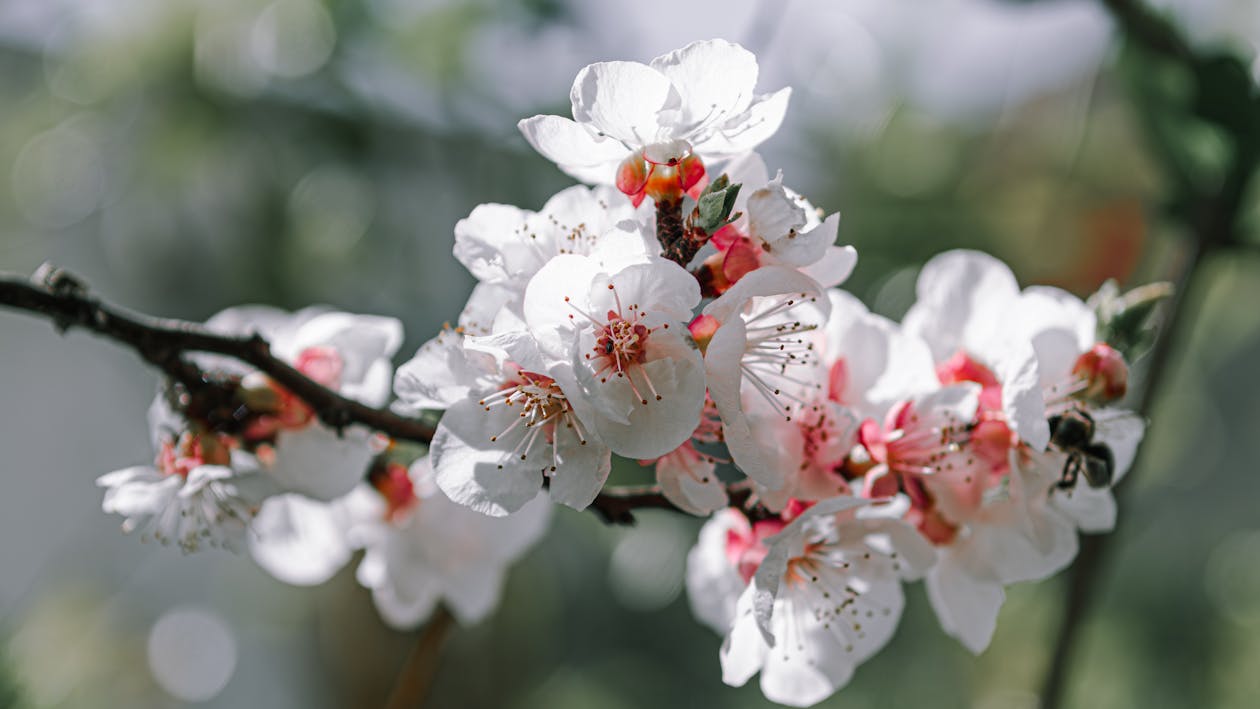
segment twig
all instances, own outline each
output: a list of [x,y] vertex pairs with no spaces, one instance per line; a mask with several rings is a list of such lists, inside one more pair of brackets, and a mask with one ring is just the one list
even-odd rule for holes
[[[1111,535],[1091,535],[1082,538],[1079,553],[1070,570],[1063,616],[1043,685],[1040,709],[1057,709],[1062,703],[1072,653],[1083,621],[1090,611]],[[1149,419],[1159,390],[1165,385],[1167,368],[1173,343],[1180,339],[1186,328],[1188,294],[1196,288],[1201,264],[1208,251],[1196,241],[1174,294],[1168,317],[1151,352],[1144,384],[1136,409],[1143,419]],[[1145,466],[1147,446],[1142,446],[1139,457],[1132,467],[1136,470]],[[1114,492],[1118,498],[1125,487],[1119,487]]]
[[427,695],[437,671],[442,647],[454,626],[454,618],[444,605],[439,605],[419,636],[397,678],[385,705],[385,709],[415,709],[421,706]]
[[238,336],[215,333],[198,324],[174,319],[162,319],[125,312],[90,295],[86,286],[70,274],[45,265],[32,279],[10,274],[0,274],[0,305],[29,312],[50,319],[60,332],[78,327],[113,340],[130,348],[173,380],[195,391],[209,391],[222,386],[196,366],[186,355],[197,352],[224,355],[252,365],[309,405],[326,425],[338,429],[357,423],[399,439],[428,443],[435,429],[428,423],[369,406],[342,396],[312,380],[290,365],[272,355],[269,343],[258,335]]
[[[1169,316],[1151,353],[1143,387],[1136,408],[1144,418],[1148,418],[1166,382],[1173,345],[1184,333],[1189,310],[1187,304],[1201,277],[1203,263],[1216,250],[1238,243],[1237,229],[1245,195],[1260,158],[1248,136],[1233,135],[1235,154],[1219,190],[1205,195],[1197,195],[1193,211],[1185,216],[1192,239],[1186,264],[1175,293]],[[1041,709],[1057,709],[1063,701],[1072,653],[1081,624],[1089,612],[1110,536],[1094,536],[1083,539],[1079,556],[1071,569],[1065,609],[1041,696]],[[1175,61],[1193,71],[1202,66],[1202,60],[1184,40],[1174,27],[1136,0],[1102,0],[1128,37],[1147,51]],[[1144,445],[1134,466],[1137,470],[1145,466],[1148,448]]]
[[[606,523],[628,525],[636,523],[632,512],[641,509],[665,509],[680,511],[664,495],[660,487],[654,486],[630,486],[606,488],[590,506]],[[747,480],[726,485],[730,506],[745,508],[751,500],[753,489]],[[755,509],[750,511],[755,516]]]
[[[51,320],[59,332],[78,327],[128,347],[175,382],[194,393],[212,400],[228,400],[233,392],[215,376],[198,368],[186,355],[199,352],[227,356],[256,367],[307,404],[325,424],[338,429],[357,423],[401,440],[429,443],[434,435],[433,425],[348,399],[314,381],[272,354],[269,343],[259,335],[243,336],[217,334],[196,323],[174,319],[163,319],[124,311],[91,295],[86,285],[67,272],[45,265],[32,278],[0,273],[0,305]],[[645,487],[607,488],[592,502],[591,509],[608,523],[633,524],[633,510],[647,508],[679,510],[666,498],[658,486]],[[738,483],[729,486],[733,503],[740,504],[747,501],[750,489]]]

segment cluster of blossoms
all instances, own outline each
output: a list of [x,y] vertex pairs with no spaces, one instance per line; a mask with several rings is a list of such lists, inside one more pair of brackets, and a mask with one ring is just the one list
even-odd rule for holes
[[[302,402],[258,373],[213,360],[200,363],[236,383],[241,403],[229,432],[207,410],[160,395],[154,417],[158,463],[105,476],[105,509],[127,516],[126,527],[192,549],[203,541],[228,546],[244,535],[257,562],[285,582],[321,583],[365,548],[358,574],[388,620],[401,626],[419,622],[440,598],[470,622],[494,607],[504,568],[543,534],[551,501],[579,510],[591,506],[604,487],[616,456],[654,467],[661,492],[677,509],[709,518],[688,558],[687,590],[697,617],[722,635],[722,679],[740,686],[757,673],[765,696],[784,705],[812,705],[833,693],[893,636],[903,607],[903,582],[923,579],[943,629],[978,654],[989,644],[1007,585],[1049,577],[1073,560],[1080,532],[1103,532],[1114,524],[1115,503],[1108,489],[1130,466],[1144,427],[1139,417],[1113,407],[1125,394],[1128,369],[1122,354],[1101,340],[1094,310],[1061,289],[1018,286],[1008,267],[981,253],[956,251],[933,258],[919,276],[916,302],[900,324],[872,313],[837,287],[856,265],[854,249],[837,245],[838,215],[827,216],[773,175],[753,150],[782,123],[789,90],[758,96],[756,60],[736,44],[707,40],[643,63],[606,62],[584,68],[572,86],[572,119],[540,115],[519,123],[529,143],[587,186],[566,188],[536,212],[499,204],[483,204],[456,225],[454,254],[479,282],[457,321],[428,342],[392,378],[398,412],[444,411],[427,456],[410,462],[400,446],[363,429],[327,430]],[[320,384],[371,405],[385,405],[401,330],[392,320],[319,311],[288,314],[237,308],[209,321],[214,330],[263,333],[285,359]]]

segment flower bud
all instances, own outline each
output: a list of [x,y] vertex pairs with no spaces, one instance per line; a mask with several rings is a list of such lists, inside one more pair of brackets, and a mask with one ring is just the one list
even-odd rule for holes
[[643,156],[643,152],[639,151],[628,156],[618,167],[615,180],[616,187],[626,195],[636,199],[636,204],[641,201],[649,176],[649,167]]
[[1089,350],[1078,357],[1073,367],[1072,373],[1086,384],[1085,388],[1077,395],[1081,398],[1099,404],[1108,403],[1122,398],[1127,390],[1128,369],[1123,357],[1119,352],[1105,343],[1098,342]]

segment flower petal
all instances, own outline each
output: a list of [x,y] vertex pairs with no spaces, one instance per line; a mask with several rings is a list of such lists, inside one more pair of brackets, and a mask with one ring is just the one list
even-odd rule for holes
[[996,627],[997,617],[1005,597],[1003,586],[996,578],[977,576],[962,567],[952,554],[946,553],[927,575],[926,584],[929,600],[945,632],[959,640],[971,652],[978,655],[988,647]]
[[317,502],[295,494],[284,494],[267,499],[252,524],[255,534],[249,536],[249,549],[254,560],[271,575],[288,584],[306,586],[323,584],[349,561],[353,553],[346,536],[347,522],[335,505]]
[[441,421],[432,443],[431,454],[437,486],[452,500],[487,515],[501,517],[518,510],[535,497],[542,484],[543,470],[551,464],[550,446],[541,444],[530,446],[525,457],[512,451],[515,441],[491,441],[515,423],[519,415],[509,407],[497,406],[486,412],[476,400],[466,399],[451,407]]
[[[753,98],[758,74],[757,60],[753,54],[739,45],[723,40],[696,41],[684,47],[653,59],[649,65],[669,79],[681,98],[681,113],[679,123],[693,131],[712,123],[723,122],[747,110]],[[678,133],[671,137],[687,139],[688,134]]]
[[961,350],[977,355],[985,355],[989,344],[998,340],[1010,323],[1005,316],[1007,309],[1019,299],[1019,289],[1013,274],[1005,264],[993,257],[979,252],[956,250],[939,255],[930,260],[921,271],[916,286],[917,300],[904,317],[902,328],[928,342],[936,361],[942,361]]
[[519,121],[518,127],[531,146],[569,175],[583,182],[595,184],[613,184],[618,164],[630,154],[631,150],[613,138],[596,136],[586,128],[569,119],[551,115],[539,115]]
[[665,136],[660,135],[662,112],[679,110],[680,96],[668,78],[654,68],[635,62],[613,61],[591,64],[581,70],[575,79],[570,95],[574,120],[581,124],[589,124],[600,132],[636,148],[656,142]]

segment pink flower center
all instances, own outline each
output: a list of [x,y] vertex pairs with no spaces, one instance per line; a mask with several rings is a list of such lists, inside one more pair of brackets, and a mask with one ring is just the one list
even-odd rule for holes
[[957,383],[970,382],[981,384],[980,407],[982,411],[1002,411],[1002,387],[996,376],[989,368],[972,358],[965,352],[960,350],[949,359],[937,365],[937,376],[942,385],[946,386]]
[[515,363],[508,362],[503,366],[507,374],[500,390],[478,401],[487,413],[500,406],[519,409],[519,413],[504,430],[490,438],[491,443],[505,440],[514,434],[521,437],[510,453],[526,460],[530,451],[540,439],[553,446],[551,463],[543,472],[554,473],[558,466],[558,458],[554,446],[556,425],[561,424],[573,430],[581,446],[587,442],[566,395],[554,380],[548,376],[520,369]]
[[[650,336],[659,329],[669,329],[669,324],[665,323],[654,328],[647,327],[642,321],[646,314],[638,304],[632,302],[627,308],[623,305],[615,286],[610,283],[607,287],[614,297],[617,308],[608,310],[602,321],[579,309],[567,296],[563,299],[577,313],[589,320],[595,327],[595,344],[591,352],[585,353],[585,359],[594,366],[594,372],[601,383],[607,383],[610,378],[624,378],[641,404],[646,405],[650,402],[631,373],[637,374],[647,392],[658,401],[663,399],[651,380],[644,365],[647,360],[647,348]],[[571,313],[569,319],[577,319]]]
[[937,417],[940,421],[924,421],[908,400],[891,409],[883,430],[872,420],[864,422],[859,433],[860,440],[874,459],[887,465],[890,470],[900,474],[935,474],[954,470],[962,457],[967,464],[972,462],[970,455],[965,455],[964,446],[969,441],[968,422],[959,420],[950,412]]
[[230,461],[230,442],[225,436],[222,440],[185,431],[176,440],[164,439],[160,446],[155,462],[155,467],[163,476],[178,475],[185,478],[195,469],[203,465],[228,465]]

